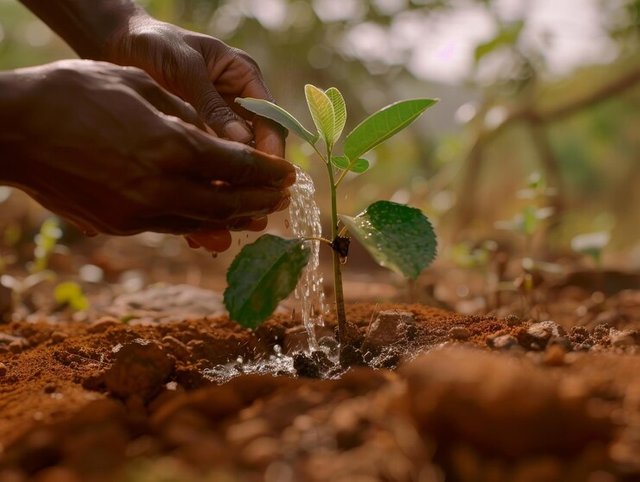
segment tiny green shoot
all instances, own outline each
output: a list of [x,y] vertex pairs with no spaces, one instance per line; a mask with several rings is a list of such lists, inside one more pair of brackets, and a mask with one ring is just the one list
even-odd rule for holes
[[278,303],[293,291],[309,259],[308,242],[319,241],[330,247],[333,254],[333,272],[336,314],[338,321],[338,339],[342,340],[347,328],[344,301],[341,266],[348,253],[349,233],[361,243],[378,263],[410,279],[415,279],[434,259],[436,252],[436,236],[429,220],[419,209],[388,201],[376,201],[355,217],[338,213],[337,193],[348,173],[363,174],[371,165],[364,155],[409,125],[438,100],[427,98],[409,99],[392,104],[369,116],[346,135],[340,153],[338,149],[347,120],[346,104],[340,91],[334,87],[324,90],[312,85],[305,85],[305,97],[315,129],[308,129],[285,109],[265,100],[242,98],[235,99],[244,109],[274,121],[295,134],[310,145],[326,168],[329,184],[331,204],[331,236],[317,239],[285,239],[268,234],[263,235],[255,242],[244,247],[232,263],[227,274],[228,287],[224,294],[224,302],[231,318],[243,326],[255,328],[272,314]]

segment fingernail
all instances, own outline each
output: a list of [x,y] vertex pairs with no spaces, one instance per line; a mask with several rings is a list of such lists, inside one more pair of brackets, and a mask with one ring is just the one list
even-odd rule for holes
[[286,187],[290,186],[294,184],[296,180],[296,173],[297,172],[293,171],[289,173],[282,179],[281,184]]
[[247,143],[253,139],[253,134],[246,126],[241,123],[237,121],[232,121],[225,125],[224,129],[224,133],[226,138],[238,142]]

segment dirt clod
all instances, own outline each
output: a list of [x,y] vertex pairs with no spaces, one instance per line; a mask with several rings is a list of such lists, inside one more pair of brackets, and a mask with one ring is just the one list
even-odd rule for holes
[[385,311],[380,311],[368,329],[361,349],[363,353],[369,353],[374,357],[380,354],[386,349],[391,346],[407,343],[409,327],[415,323],[415,319],[413,313],[405,311],[393,310],[387,310]]
[[[463,441],[484,452],[505,457],[517,457],[525,454],[562,453],[576,453],[595,441],[607,441],[613,436],[613,426],[610,420],[593,415],[589,410],[588,395],[583,388],[574,387],[569,391],[563,380],[551,376],[524,359],[518,359],[500,354],[469,349],[451,348],[428,353],[400,370],[408,378],[411,409],[425,435],[435,433],[444,441],[449,440]],[[530,424],[531,417],[535,417],[536,423]]]
[[173,363],[167,354],[157,343],[140,340],[136,340],[123,346],[118,350],[113,364],[104,375],[104,382],[108,390],[115,396],[125,398],[135,395],[147,400],[155,394],[168,379],[173,369]]
[[469,339],[472,335],[471,331],[467,328],[462,326],[456,326],[451,328],[449,332],[452,338],[458,340],[465,340]]

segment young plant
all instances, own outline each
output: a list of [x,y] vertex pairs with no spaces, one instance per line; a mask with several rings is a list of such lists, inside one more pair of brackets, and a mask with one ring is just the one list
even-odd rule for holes
[[235,99],[243,108],[278,123],[310,144],[326,167],[330,188],[331,210],[331,238],[322,237],[313,239],[285,239],[265,233],[254,243],[244,247],[232,263],[227,274],[228,287],[224,294],[224,303],[232,319],[246,327],[254,328],[270,316],[278,304],[294,290],[300,276],[309,259],[310,251],[305,243],[319,241],[332,248],[335,301],[338,324],[338,339],[342,340],[347,330],[343,291],[341,267],[347,256],[350,239],[346,235],[347,231],[360,241],[379,264],[413,280],[434,260],[436,250],[436,237],[430,222],[419,209],[387,201],[376,201],[355,217],[338,214],[337,193],[348,173],[363,174],[369,167],[369,162],[362,156],[413,122],[428,108],[437,102],[433,99],[411,99],[391,104],[365,119],[345,137],[341,155],[336,150],[346,123],[347,111],[343,97],[336,87],[322,90],[312,85],[305,85],[306,101],[316,129],[315,133],[307,129],[295,118],[282,108],[268,101],[248,98]]

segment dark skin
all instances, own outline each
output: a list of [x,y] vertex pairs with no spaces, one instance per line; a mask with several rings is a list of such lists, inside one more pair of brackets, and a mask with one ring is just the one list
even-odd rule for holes
[[209,136],[194,125],[200,122],[196,112],[187,104],[163,90],[145,73],[135,68],[125,68],[102,62],[70,60],[3,74],[0,80],[4,92],[11,92],[12,101],[5,101],[1,140],[3,159],[7,160],[2,172],[3,181],[26,191],[46,207],[79,225],[85,232],[124,235],[145,231],[179,233],[261,226],[265,215],[287,205],[288,195],[285,189],[294,179],[290,165],[282,159],[257,151],[246,145]]
[[[88,233],[129,234],[149,230],[187,235],[190,244],[221,252],[231,243],[229,229],[263,229],[266,225],[266,214],[285,207],[289,200],[286,188],[296,180],[292,166],[280,158],[284,152],[283,130],[240,109],[232,99],[247,96],[272,100],[256,63],[246,54],[214,38],[157,21],[130,0],[25,0],[21,1],[56,31],[81,57],[141,68],[148,74],[103,63],[77,61],[73,66],[57,64],[36,68],[46,70],[45,80],[35,81],[20,99],[28,101],[15,110],[24,122],[21,133],[29,133],[30,142],[6,141],[6,130],[0,148],[25,166],[17,169],[15,161],[0,181],[22,188],[47,207],[77,223]],[[15,71],[4,75],[4,83],[12,86],[42,72]],[[255,149],[238,143],[255,145]],[[0,101],[5,112],[7,103]]]

